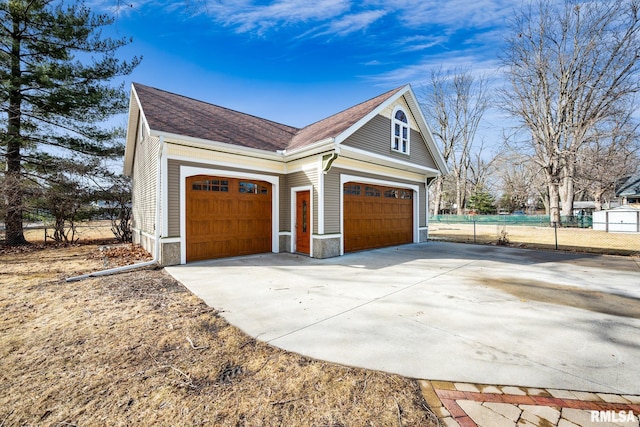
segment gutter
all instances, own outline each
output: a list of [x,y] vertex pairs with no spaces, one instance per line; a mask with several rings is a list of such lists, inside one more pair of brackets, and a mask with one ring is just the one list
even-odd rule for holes
[[96,277],[109,275],[155,265],[158,263],[160,251],[160,236],[161,214],[160,210],[161,206],[161,167],[163,163],[162,160],[165,153],[164,136],[160,135],[160,144],[158,156],[157,184],[156,197],[156,215],[155,238],[155,249],[154,258],[150,261],[108,269],[98,271],[68,278],[65,280],[67,283],[71,282],[80,281],[92,277]]

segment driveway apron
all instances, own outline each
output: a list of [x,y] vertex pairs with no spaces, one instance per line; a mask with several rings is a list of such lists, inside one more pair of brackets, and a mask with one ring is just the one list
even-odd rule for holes
[[258,255],[201,262],[167,268],[168,272],[233,324],[252,336],[281,348],[319,359],[425,379],[640,395],[640,266],[637,258],[629,258],[435,242],[427,242],[349,254],[342,257],[321,260],[288,253]]

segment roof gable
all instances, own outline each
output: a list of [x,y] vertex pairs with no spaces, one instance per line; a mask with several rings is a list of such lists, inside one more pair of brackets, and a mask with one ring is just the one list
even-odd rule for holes
[[401,86],[369,100],[349,108],[322,120],[300,129],[292,139],[287,149],[290,150],[302,148],[307,145],[324,140],[328,138],[336,138],[353,126],[402,89]]

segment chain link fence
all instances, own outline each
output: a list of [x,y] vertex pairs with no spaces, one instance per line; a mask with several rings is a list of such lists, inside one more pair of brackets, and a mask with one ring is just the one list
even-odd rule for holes
[[640,255],[640,232],[610,232],[592,229],[601,228],[599,223],[594,224],[591,216],[579,216],[568,218],[562,218],[562,225],[552,224],[548,216],[540,215],[437,215],[429,218],[429,239],[457,242],[500,245],[519,247],[620,255]]

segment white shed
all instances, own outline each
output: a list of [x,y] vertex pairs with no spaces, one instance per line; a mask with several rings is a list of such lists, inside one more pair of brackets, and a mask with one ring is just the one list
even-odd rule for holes
[[593,213],[593,230],[598,230],[611,232],[640,233],[640,209],[633,208],[628,206],[623,206],[609,210],[597,211]]

